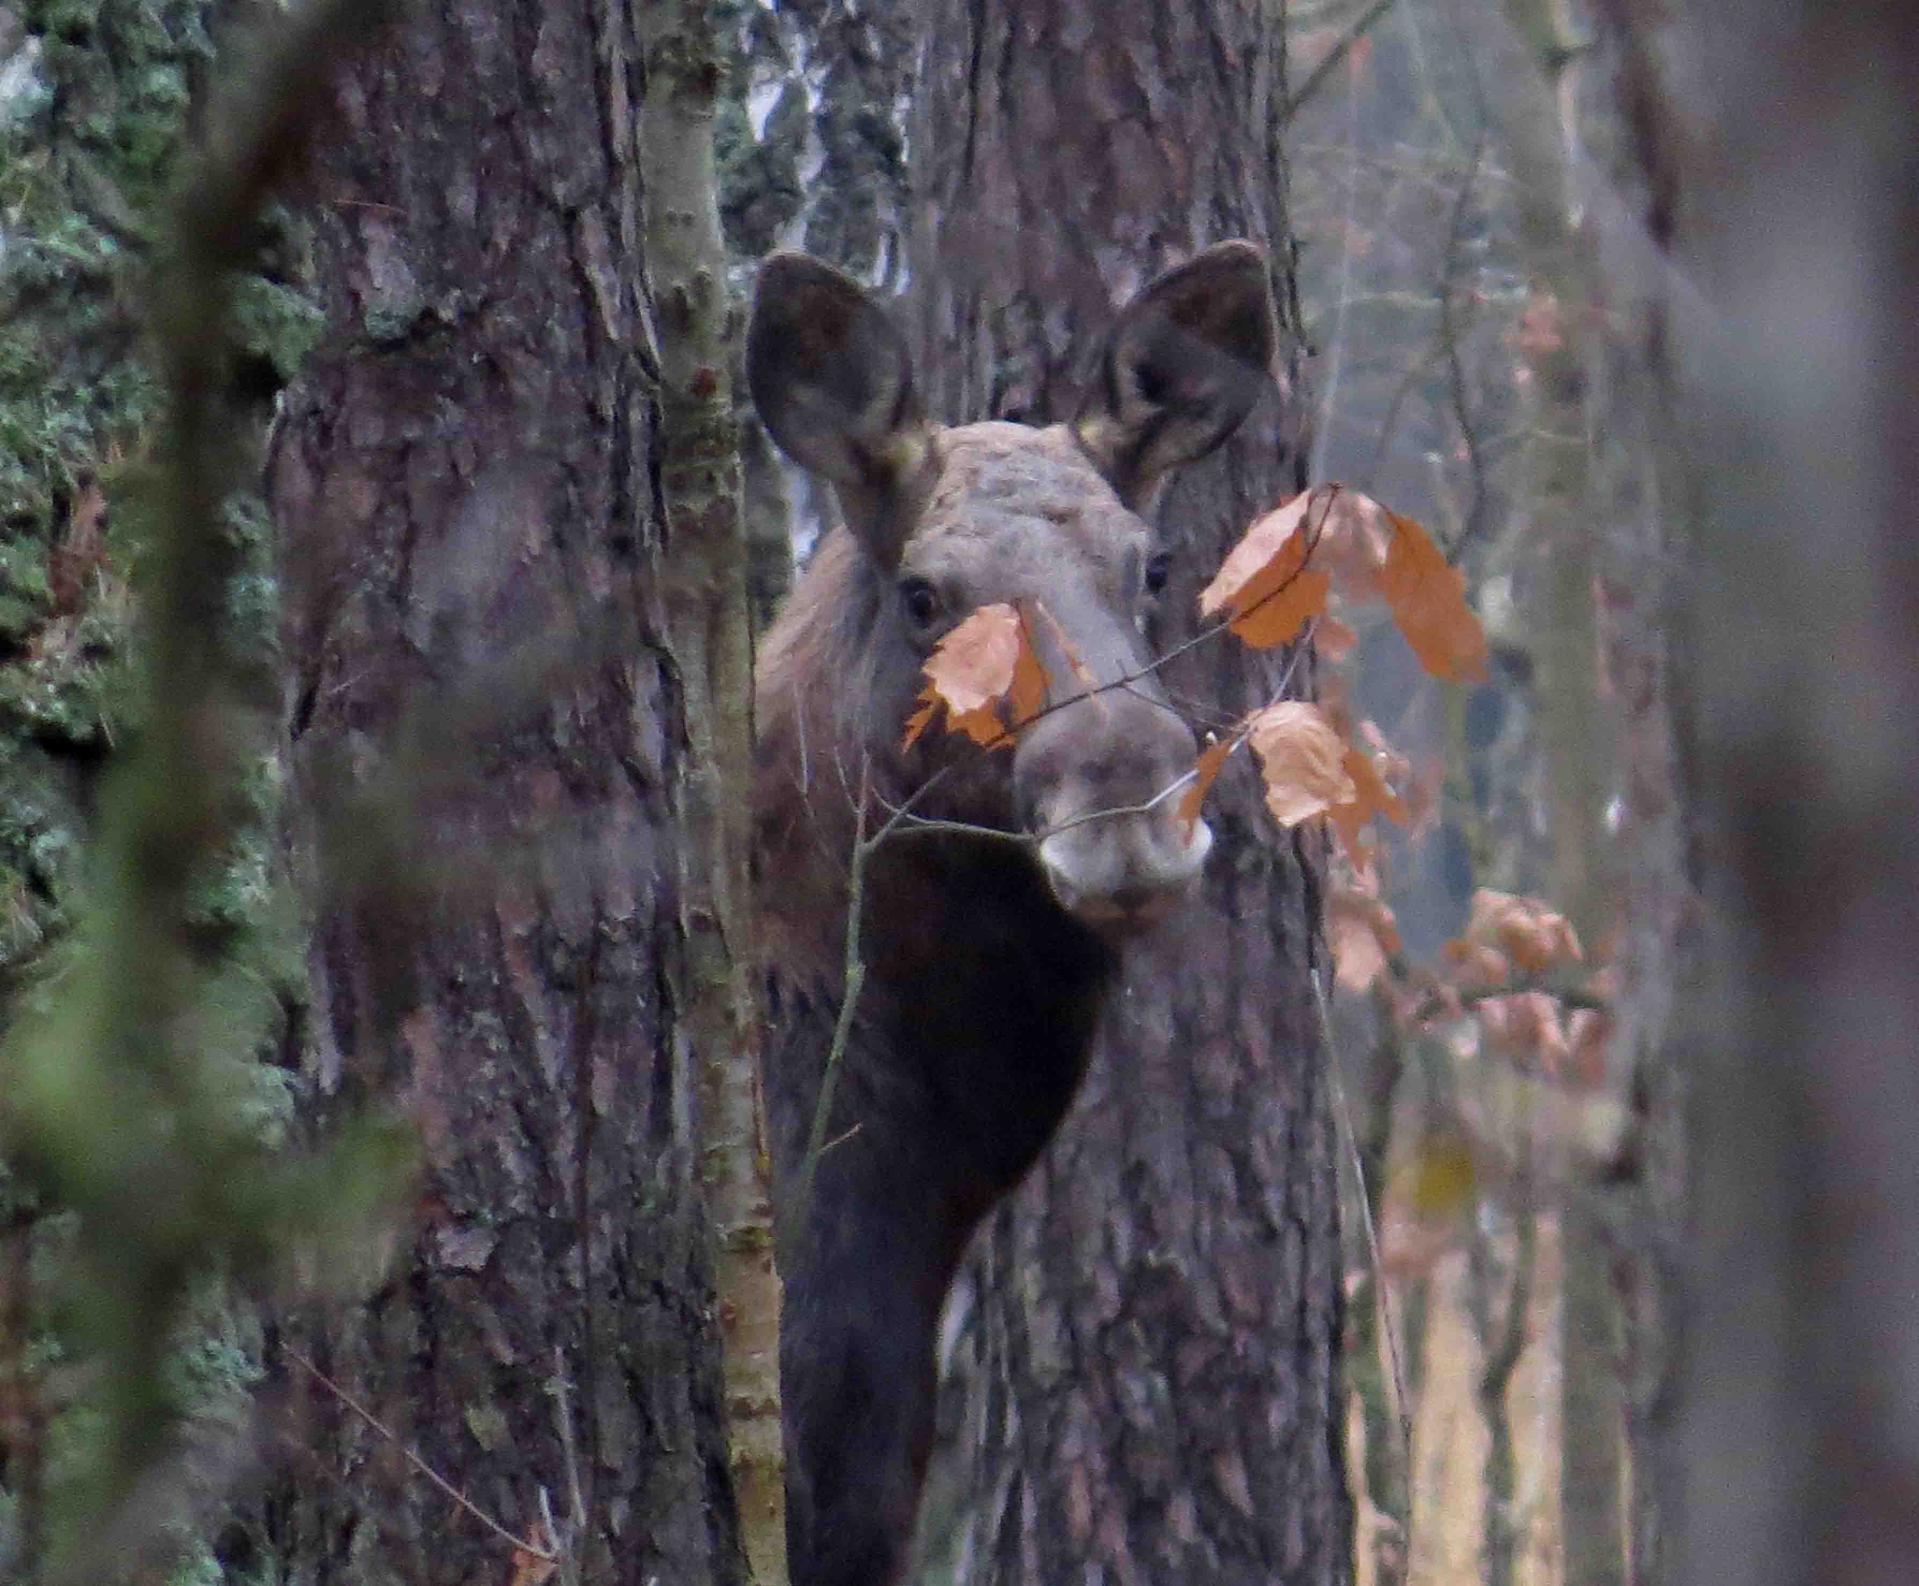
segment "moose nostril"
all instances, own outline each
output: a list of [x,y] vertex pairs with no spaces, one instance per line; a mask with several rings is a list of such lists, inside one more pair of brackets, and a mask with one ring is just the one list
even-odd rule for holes
[[1146,815],[1130,814],[1085,821],[1045,838],[1040,847],[1040,859],[1051,890],[1064,908],[1090,925],[1138,928],[1168,916],[1196,886],[1212,844],[1211,833],[1202,821],[1188,834],[1177,822]]

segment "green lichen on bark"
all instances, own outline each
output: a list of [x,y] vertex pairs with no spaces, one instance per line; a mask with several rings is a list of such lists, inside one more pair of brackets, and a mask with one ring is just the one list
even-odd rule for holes
[[[158,402],[157,386],[141,353],[141,315],[157,211],[167,190],[195,91],[213,59],[206,0],[34,0],[15,14],[0,11],[0,71],[10,88],[0,107],[0,608],[0,986],[9,985],[70,922],[98,773],[118,734],[131,730],[125,672],[130,615],[124,572],[135,550],[129,495]],[[299,239],[283,216],[268,218],[261,272],[238,283],[232,313],[241,354],[235,377],[251,395],[263,398],[292,375],[314,339],[319,314],[297,284]],[[275,626],[268,546],[256,529],[237,524],[258,546],[245,581],[247,630],[269,642]]]
[[[147,317],[157,242],[193,106],[213,59],[210,0],[34,0],[0,15],[0,1014],[17,1029],[80,995],[94,948],[75,928],[117,881],[93,847],[102,787],[119,751],[142,737],[133,584],[154,503],[153,441],[163,394],[148,361]],[[283,1076],[255,1053],[282,1038],[305,993],[297,918],[277,872],[278,770],[262,757],[235,790],[228,841],[194,880],[187,917],[218,967],[198,989],[212,1085],[235,1136],[271,1143],[289,1115]],[[31,1233],[32,1314],[0,1340],[0,1370],[40,1392],[49,1365],[92,1372],[74,1232],[45,1163],[24,1175],[0,1164],[0,1211]],[[273,393],[300,365],[320,319],[299,283],[300,237],[287,217],[270,214],[261,228],[260,270],[234,282],[230,306],[232,411],[253,444]],[[0,1424],[0,1576],[20,1579],[37,1528],[60,1524],[61,1492],[82,1490],[101,1455],[96,1414],[75,1405],[25,1433],[17,1415]],[[238,1424],[256,1368],[255,1328],[209,1273],[205,1293],[170,1335],[162,1391],[184,1413],[188,1449]],[[241,653],[254,708],[271,710],[278,601],[265,514],[245,495],[227,507],[219,531],[233,546],[237,566],[216,624]],[[203,1536],[180,1531],[171,1550],[180,1580],[218,1579],[220,1567]],[[20,1500],[29,1481],[46,1500]]]

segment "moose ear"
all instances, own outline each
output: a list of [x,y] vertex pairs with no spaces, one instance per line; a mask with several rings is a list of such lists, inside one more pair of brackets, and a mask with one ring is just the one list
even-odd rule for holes
[[785,252],[771,255],[761,267],[747,339],[746,366],[749,389],[759,416],[776,443],[799,465],[836,485],[849,527],[883,566],[895,566],[908,527],[914,488],[932,462],[931,432],[917,399],[905,345],[888,316],[856,281],[804,254]]
[[1269,384],[1278,335],[1264,252],[1252,243],[1232,240],[1214,246],[1156,279],[1124,310],[1107,338],[1095,378],[1072,426],[1079,441],[1123,499],[1135,507],[1148,499],[1167,471],[1208,454],[1231,435]]

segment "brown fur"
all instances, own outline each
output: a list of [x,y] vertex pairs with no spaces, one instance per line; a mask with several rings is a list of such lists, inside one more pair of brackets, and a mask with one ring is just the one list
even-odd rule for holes
[[[791,1566],[793,1586],[888,1586],[897,1579],[928,1451],[939,1308],[972,1229],[1029,1168],[1072,1102],[1116,960],[1111,931],[1159,917],[1194,879],[1205,849],[1158,796],[1192,764],[1195,742],[1145,671],[1152,532],[1133,510],[1161,470],[1216,446],[1245,410],[1242,363],[1270,357],[1271,310],[1256,252],[1234,243],[1162,279],[1120,321],[1102,384],[1109,401],[1049,431],[991,423],[939,431],[919,416],[908,368],[884,317],[853,282],[787,255],[766,266],[747,356],[756,401],[781,445],[836,482],[849,525],[829,533],[763,647],[757,684],[756,859],[769,1017],[765,1078],[779,1196]],[[909,750],[900,741],[933,643],[974,608],[998,601],[1045,607],[1038,648],[1050,674],[1049,712],[998,753],[935,730]],[[865,977],[828,1100],[822,1100],[840,1005],[856,830],[872,832],[909,798],[917,815],[984,831],[898,829],[868,854],[857,946]],[[803,1206],[808,1136],[823,1105],[825,1141]]]

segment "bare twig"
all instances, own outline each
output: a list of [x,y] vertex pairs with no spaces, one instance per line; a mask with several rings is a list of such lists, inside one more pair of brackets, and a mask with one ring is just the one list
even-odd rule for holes
[[556,1343],[553,1353],[554,1368],[547,1389],[555,1404],[556,1429],[560,1443],[568,1493],[569,1513],[565,1528],[555,1527],[546,1490],[541,1488],[542,1511],[547,1533],[562,1556],[561,1567],[563,1586],[581,1586],[580,1550],[587,1526],[587,1509],[580,1476],[580,1464],[571,1410],[572,1389],[563,1348]]
[[[1364,1166],[1346,1104],[1322,970],[1315,966],[1310,975],[1335,1104],[1336,1124],[1353,1169],[1373,1274],[1376,1302],[1380,1311],[1393,1381],[1408,1493],[1412,1485],[1413,1467],[1412,1458],[1413,1438],[1412,1415],[1400,1353],[1397,1324],[1393,1313]],[[1410,1555],[1410,1535],[1406,1543]]]
[[1279,114],[1279,123],[1282,129],[1319,90],[1352,50],[1395,4],[1397,0],[1377,0],[1361,15],[1312,70],[1298,92],[1290,97]]
[[872,841],[865,838],[866,809],[870,793],[870,759],[863,759],[859,794],[855,809],[855,836],[848,882],[847,919],[844,946],[842,998],[824,1067],[793,1202],[787,1213],[792,1228],[804,1227],[809,1211],[815,1175],[823,1148],[837,1079],[851,1035],[866,968],[858,946],[866,866],[875,843],[889,830],[905,810],[891,817]]
[[1477,537],[1490,517],[1485,462],[1471,415],[1463,362],[1459,346],[1459,330],[1453,308],[1454,281],[1463,234],[1464,219],[1484,154],[1486,140],[1483,128],[1475,140],[1467,172],[1462,182],[1451,221],[1439,295],[1441,315],[1440,337],[1447,358],[1450,396],[1467,457],[1472,492],[1461,530],[1447,553],[1447,561],[1455,566],[1473,539]]
[[283,1352],[380,1437],[396,1449],[408,1463],[452,1501],[500,1539],[543,1562],[559,1564],[560,1554],[516,1534],[479,1507],[409,1447],[382,1421],[298,1350],[283,1346]]

